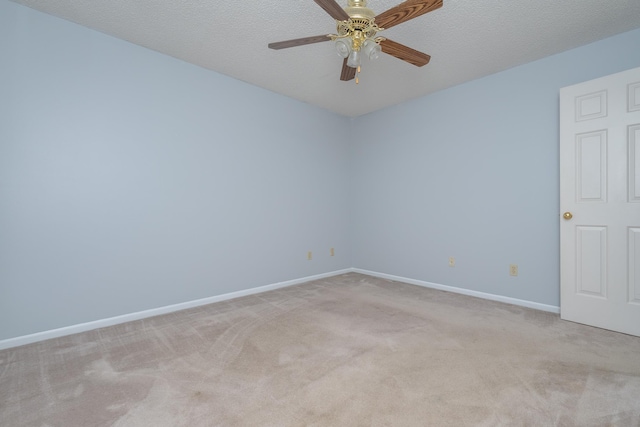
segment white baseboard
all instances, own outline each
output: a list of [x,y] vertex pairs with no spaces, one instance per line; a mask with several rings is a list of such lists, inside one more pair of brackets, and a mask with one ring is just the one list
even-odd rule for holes
[[353,271],[353,269],[345,269],[301,278],[253,288],[205,298],[171,305],[103,319],[69,326],[8,339],[0,340],[0,350],[11,348],[46,340],[74,334],[133,321],[178,311],[227,300],[268,291],[347,273]]
[[0,340],[0,350],[16,347],[37,342],[124,323],[218,302],[277,289],[346,273],[353,272],[405,283],[501,302],[554,313],[560,313],[560,307],[492,294],[423,281],[356,268],[349,268],[330,272],[272,284],[210,297],[133,313],[69,326],[18,337]]
[[558,314],[560,313],[560,307],[498,295],[492,294],[439,284],[381,273],[356,268],[352,268],[351,271],[363,274],[390,280],[402,282],[419,286],[461,294],[510,304]]

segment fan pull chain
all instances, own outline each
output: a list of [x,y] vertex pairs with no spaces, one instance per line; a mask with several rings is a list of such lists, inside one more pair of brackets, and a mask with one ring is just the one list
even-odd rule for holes
[[359,79],[358,74],[360,73],[360,69],[361,71],[360,65],[358,65],[355,79],[355,83],[358,84],[359,84]]

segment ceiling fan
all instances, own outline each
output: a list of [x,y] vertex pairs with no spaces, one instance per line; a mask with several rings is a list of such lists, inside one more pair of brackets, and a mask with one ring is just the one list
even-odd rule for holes
[[276,50],[315,43],[333,40],[339,55],[344,58],[340,80],[347,81],[355,79],[358,84],[358,78],[356,74],[360,72],[361,56],[365,56],[369,59],[376,59],[380,52],[388,54],[419,67],[426,65],[430,60],[430,56],[384,37],[377,37],[377,33],[437,9],[443,5],[443,0],[407,0],[384,12],[377,15],[366,6],[366,0],[348,0],[348,6],[344,9],[334,0],[313,0],[336,20],[336,34],[321,35],[270,43],[268,47]]

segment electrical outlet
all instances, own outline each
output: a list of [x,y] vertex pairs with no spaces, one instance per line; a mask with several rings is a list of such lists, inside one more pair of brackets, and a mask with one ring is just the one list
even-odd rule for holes
[[330,256],[335,256],[335,253],[334,248],[330,248]]
[[312,260],[312,252],[310,251],[308,251],[307,255],[307,259],[310,260]]
[[518,276],[518,265],[514,264],[511,264],[509,268],[509,274],[512,276]]
[[449,257],[449,266],[451,267],[455,267],[455,258],[453,257]]

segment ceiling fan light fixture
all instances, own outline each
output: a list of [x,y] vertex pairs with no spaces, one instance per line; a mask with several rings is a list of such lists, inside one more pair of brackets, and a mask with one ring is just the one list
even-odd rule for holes
[[[337,25],[336,29],[337,34],[328,35],[335,43],[336,50],[340,56],[347,59],[347,66],[353,68],[358,68],[361,63],[361,58],[363,55],[369,59],[376,59],[381,51],[379,42],[385,39],[380,37],[376,38],[376,33],[381,30],[375,23],[374,19],[355,17],[351,16],[348,20],[342,21],[336,21]],[[350,6],[363,8],[365,3],[359,0],[350,0]]]
[[381,51],[381,46],[377,43],[371,39],[367,39],[364,44],[363,48],[363,52],[366,57],[370,60],[374,60],[379,58]]
[[352,42],[350,38],[340,38],[335,41],[335,44],[336,50],[339,56],[343,58],[347,58],[350,54],[352,50]]
[[347,66],[351,67],[352,68],[357,68],[361,65],[361,60],[360,51],[356,51],[354,50],[349,54],[347,62]]

